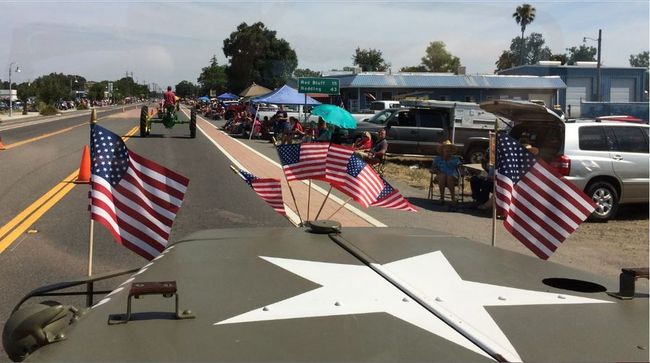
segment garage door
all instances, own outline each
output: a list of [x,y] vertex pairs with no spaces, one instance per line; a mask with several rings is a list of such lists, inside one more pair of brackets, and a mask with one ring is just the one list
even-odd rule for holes
[[619,102],[625,103],[630,102],[634,99],[633,95],[634,85],[634,79],[630,78],[614,78],[611,83],[610,94],[610,102],[614,103]]
[[568,105],[572,106],[570,108],[571,112],[569,117],[580,117],[580,101],[589,101],[592,93],[591,78],[572,78],[567,80],[566,100],[567,110],[569,109]]

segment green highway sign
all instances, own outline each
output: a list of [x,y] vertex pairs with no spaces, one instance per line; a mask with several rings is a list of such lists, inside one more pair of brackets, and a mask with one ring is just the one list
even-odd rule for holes
[[322,78],[300,77],[298,80],[298,93],[317,93],[335,95],[339,95],[339,80],[331,78]]

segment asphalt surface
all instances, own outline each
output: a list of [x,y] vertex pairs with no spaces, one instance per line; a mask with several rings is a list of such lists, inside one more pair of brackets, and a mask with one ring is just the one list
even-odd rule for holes
[[[140,155],[188,177],[190,182],[182,207],[176,219],[170,240],[174,241],[199,229],[229,227],[290,226],[289,222],[270,208],[252,192],[246,183],[229,169],[230,162],[199,132],[196,139],[189,138],[189,124],[180,124],[171,129],[166,129],[160,124],[154,124],[150,136],[146,138],[135,136],[127,140],[127,147]],[[89,228],[88,197],[89,185],[81,184],[76,186],[29,228],[33,233],[25,233],[13,242],[0,256],[0,326],[4,326],[13,306],[26,294],[36,287],[86,276],[87,271]],[[38,140],[0,151],[0,226],[4,225],[79,167],[83,146],[89,142],[88,115],[3,131],[1,135],[6,146],[65,129],[69,130]],[[94,237],[93,275],[143,266],[147,261],[113,241],[112,237],[103,226],[96,223]],[[139,111],[132,111],[122,114],[120,109],[111,117],[100,114],[99,124],[123,136],[138,124]],[[84,300],[80,298],[57,298],[56,300],[82,306]],[[114,287],[123,278],[100,284],[97,289]],[[1,350],[0,361],[8,361],[7,355]],[[33,299],[37,302],[47,299]]]

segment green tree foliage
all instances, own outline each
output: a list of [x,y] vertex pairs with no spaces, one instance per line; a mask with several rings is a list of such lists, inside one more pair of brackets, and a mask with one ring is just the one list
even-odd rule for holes
[[421,65],[431,72],[456,72],[461,65],[459,57],[454,56],[447,51],[445,43],[441,41],[432,41],[425,51],[425,55],[421,60]]
[[386,71],[390,67],[390,63],[387,63],[383,58],[381,50],[371,49],[361,49],[357,47],[353,56],[353,64],[361,67],[363,72],[370,71]]
[[51,73],[51,74],[39,77],[32,84],[38,99],[47,104],[52,105],[56,103],[57,101],[65,99],[70,99],[70,90],[69,77],[60,73]]
[[630,55],[629,60],[630,66],[635,67],[641,67],[648,68],[649,66],[649,51],[646,51],[639,53],[636,55]]
[[563,65],[567,64],[568,60],[568,56],[565,54],[552,54],[549,60],[554,61],[560,61],[561,63],[561,65]]
[[224,55],[229,59],[229,64],[226,68],[229,88],[234,91],[238,92],[242,90],[253,82],[268,87],[274,88],[284,85],[296,68],[298,63],[296,54],[287,41],[276,37],[276,32],[266,28],[262,22],[258,22],[249,26],[244,22],[239,25],[236,31],[231,33],[229,37],[223,41]]
[[429,70],[423,65],[419,65],[415,66],[406,66],[401,68],[400,71],[401,72],[426,72]]
[[553,54],[548,46],[545,46],[545,41],[542,34],[533,32],[526,38],[524,40],[523,54],[520,54],[522,41],[519,37],[512,39],[509,50],[504,50],[497,61],[495,63],[497,67],[497,71],[525,64],[534,64],[542,60],[549,60]]
[[179,97],[197,97],[198,95],[199,88],[191,82],[187,81],[188,80],[184,80],[175,85],[175,94]]
[[311,69],[307,68],[305,69],[297,69],[293,72],[293,76],[296,77],[319,77],[323,74],[322,73],[318,71],[309,70]]
[[575,65],[579,61],[596,61],[597,48],[592,46],[580,45],[579,47],[575,47],[567,48],[568,54],[568,58],[567,65]]
[[226,74],[226,67],[219,65],[215,54],[210,61],[210,65],[203,68],[197,80],[199,85],[195,91],[202,96],[205,95],[209,95],[209,91],[212,90],[220,94],[226,91],[228,82]]
[[37,91],[35,86],[34,86],[29,82],[25,82],[18,84],[15,89],[17,90],[17,95],[18,99],[24,102],[28,100],[27,99],[31,97],[35,97],[37,95]]
[[524,3],[516,8],[515,12],[512,15],[516,22],[521,28],[521,37],[519,38],[520,44],[520,64],[526,64],[525,53],[525,39],[524,34],[527,26],[534,21],[536,13],[536,9],[530,4]]
[[[98,101],[101,100],[105,98],[105,91],[107,91],[108,83],[108,81],[101,81],[103,82],[99,82],[93,83],[88,92],[88,98],[94,101]],[[115,83],[114,86],[115,88]]]
[[[128,76],[113,82],[113,98],[120,99],[126,97],[149,97],[149,91],[147,86],[139,84],[134,81],[132,77]],[[108,83],[106,80],[106,85]]]

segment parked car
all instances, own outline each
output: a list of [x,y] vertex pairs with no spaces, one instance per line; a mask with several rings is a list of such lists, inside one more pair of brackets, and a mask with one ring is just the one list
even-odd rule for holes
[[514,122],[510,133],[513,138],[526,142],[539,149],[540,157],[554,167],[564,176],[587,194],[598,206],[591,219],[597,221],[605,221],[615,216],[619,205],[630,203],[649,203],[649,126],[636,123],[599,121],[595,120],[572,120],[564,121],[552,111],[542,106],[520,101],[496,101],[482,104],[481,107],[492,113],[506,118]]
[[479,108],[479,104],[462,102],[444,101],[401,101],[401,108],[390,108],[379,112],[368,119],[357,124],[357,128],[350,133],[351,142],[366,131],[375,134],[380,128],[387,128],[388,153],[431,155],[435,155],[438,145],[446,140],[451,140],[461,151],[461,155],[467,163],[480,163],[485,156],[488,145],[488,132],[494,129],[495,116]]

